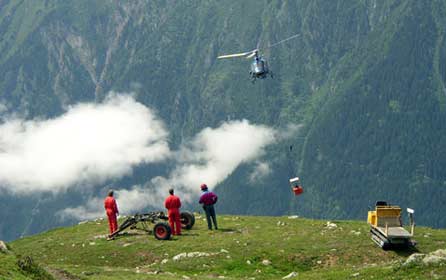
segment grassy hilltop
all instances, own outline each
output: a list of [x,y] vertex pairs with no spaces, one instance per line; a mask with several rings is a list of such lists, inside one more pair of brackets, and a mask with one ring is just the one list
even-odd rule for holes
[[[31,256],[34,262],[51,273],[58,279],[281,279],[295,271],[294,279],[446,279],[446,263],[432,265],[414,264],[406,266],[402,264],[415,251],[383,251],[370,241],[369,227],[365,221],[328,221],[286,217],[219,216],[220,228],[218,231],[208,231],[202,216],[198,215],[196,223],[192,230],[184,232],[183,236],[175,237],[170,241],[159,241],[143,232],[130,231],[113,241],[107,241],[102,237],[107,231],[107,220],[97,220],[66,228],[60,228],[12,242],[10,246],[19,259],[23,260],[27,256]],[[416,229],[417,249],[419,253],[429,253],[438,249],[446,248],[446,231],[422,227]],[[31,274],[23,274],[13,256],[0,253],[0,279],[52,279],[42,273],[36,278]]]

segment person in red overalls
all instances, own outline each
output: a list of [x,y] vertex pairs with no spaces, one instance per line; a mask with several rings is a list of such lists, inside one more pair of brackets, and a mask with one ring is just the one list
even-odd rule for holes
[[108,219],[109,224],[110,234],[117,230],[118,226],[117,225],[117,215],[119,215],[119,213],[117,205],[115,200],[113,196],[114,194],[113,190],[110,190],[107,197],[105,198],[104,203],[104,208],[105,208]]
[[179,209],[181,206],[181,202],[179,197],[174,195],[174,191],[173,189],[169,189],[169,194],[170,194],[166,199],[164,204],[165,206],[168,210],[168,217],[170,226],[172,230],[172,234],[175,235],[181,235],[181,228],[180,213]]

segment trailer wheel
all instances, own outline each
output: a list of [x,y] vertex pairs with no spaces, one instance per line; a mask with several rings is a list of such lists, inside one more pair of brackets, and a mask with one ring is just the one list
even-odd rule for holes
[[181,212],[180,217],[181,222],[182,226],[183,229],[187,229],[188,230],[192,228],[195,222],[195,218],[193,214],[190,212],[184,211],[186,212]]
[[156,239],[161,240],[169,240],[171,236],[171,229],[169,225],[165,223],[161,222],[159,222],[155,224],[153,232]]

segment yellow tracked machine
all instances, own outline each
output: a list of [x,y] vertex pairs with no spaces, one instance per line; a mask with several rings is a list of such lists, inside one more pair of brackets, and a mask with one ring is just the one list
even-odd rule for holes
[[410,221],[410,233],[403,226],[401,216],[401,209],[399,206],[391,205],[384,201],[377,201],[375,207],[375,211],[368,211],[368,222],[370,225],[371,239],[380,247],[385,250],[395,247],[412,247],[416,245],[416,241],[412,240],[415,225],[413,217],[414,211],[413,209],[407,208]]

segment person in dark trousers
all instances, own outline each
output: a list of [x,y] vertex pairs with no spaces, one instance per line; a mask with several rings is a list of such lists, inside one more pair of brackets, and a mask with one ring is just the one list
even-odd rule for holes
[[216,194],[208,190],[208,188],[206,184],[202,184],[200,187],[202,191],[203,192],[201,196],[200,195],[199,203],[202,204],[204,210],[206,214],[206,217],[209,231],[210,230],[212,230],[212,223],[213,222],[215,230],[216,229],[218,229],[214,205],[217,202],[218,198]]
[[114,198],[114,194],[113,190],[110,190],[107,196],[104,201],[104,208],[105,208],[108,219],[109,225],[110,235],[117,230],[118,226],[117,225],[117,215],[119,215],[119,211],[117,206],[116,201]]
[[173,235],[181,235],[181,228],[180,213],[179,209],[181,206],[181,202],[179,197],[174,195],[174,191],[173,189],[169,189],[169,194],[170,194],[166,199],[164,204],[166,208],[167,210],[168,208],[168,217],[170,226],[172,230]]

